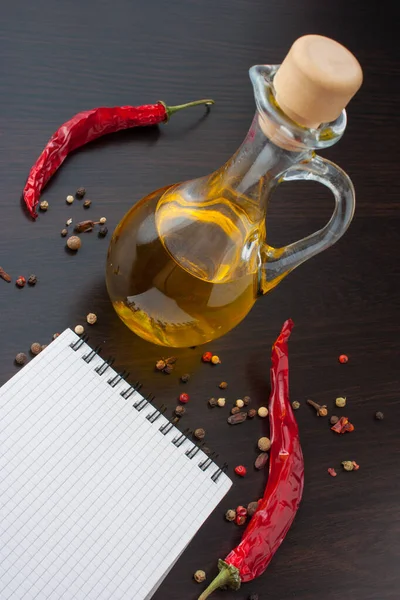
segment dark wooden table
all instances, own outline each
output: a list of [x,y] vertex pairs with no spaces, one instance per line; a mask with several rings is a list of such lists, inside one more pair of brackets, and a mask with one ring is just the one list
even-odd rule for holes
[[[235,480],[231,491],[202,528],[155,596],[156,600],[195,599],[202,588],[193,582],[192,573],[200,567],[213,577],[217,560],[239,541],[242,530],[223,521],[224,510],[260,497],[267,477],[251,469],[257,439],[267,425],[259,419],[229,430],[225,412],[207,410],[207,399],[218,392],[217,382],[227,379],[229,401],[249,393],[255,406],[265,403],[269,392],[270,347],[284,320],[291,316],[297,325],[291,340],[291,399],[302,402],[298,415],[306,467],[305,496],[294,524],[265,575],[236,592],[218,592],[215,598],[246,598],[253,591],[270,600],[390,600],[400,597],[399,434],[399,208],[398,125],[400,61],[393,35],[379,23],[378,5],[390,28],[395,16],[382,3],[344,2],[238,0],[98,1],[14,1],[3,4],[0,28],[0,170],[1,185],[0,224],[0,264],[14,276],[37,273],[38,286],[21,290],[0,280],[0,385],[17,371],[12,361],[18,351],[27,351],[33,341],[47,342],[53,333],[83,321],[88,311],[98,313],[98,323],[91,331],[91,342],[104,344],[104,354],[116,355],[116,365],[130,370],[172,410],[180,389],[178,374],[188,371],[194,375],[186,388],[192,397],[184,426],[205,426],[208,442],[232,467],[240,463],[250,465],[248,477]],[[279,63],[295,37],[312,32],[328,35],[347,45],[357,55],[365,71],[364,87],[348,108],[349,124],[344,140],[323,154],[338,163],[352,176],[358,195],[357,213],[349,231],[336,246],[305,264],[285,280],[269,297],[260,300],[245,321],[233,332],[211,345],[224,362],[213,371],[200,364],[201,349],[177,351],[178,369],[170,377],[154,373],[154,363],[164,350],[141,341],[128,331],[113,312],[104,286],[104,264],[108,240],[89,235],[77,256],[66,254],[60,232],[67,218],[107,217],[111,230],[132,204],[154,188],[211,172],[230,157],[244,137],[255,109],[247,70],[253,63]],[[98,105],[137,104],[163,99],[172,104],[206,96],[215,97],[216,105],[205,119],[201,108],[176,117],[170,126],[113,135],[71,156],[45,192],[51,208],[34,223],[25,218],[18,199],[30,167],[52,132],[75,112]],[[315,230],[329,218],[333,201],[320,185],[288,185],[276,192],[268,218],[269,241],[277,246]],[[336,396],[347,396],[346,413],[356,425],[355,433],[339,437],[304,403],[308,397],[327,404],[332,414]],[[69,208],[64,198],[83,184],[93,202],[88,214],[77,201]],[[362,466],[356,474],[340,472],[340,461],[353,458]],[[348,365],[339,365],[337,358],[343,352],[350,356]],[[333,480],[326,471],[334,465],[340,474]],[[386,413],[382,423],[373,419],[377,409]]]

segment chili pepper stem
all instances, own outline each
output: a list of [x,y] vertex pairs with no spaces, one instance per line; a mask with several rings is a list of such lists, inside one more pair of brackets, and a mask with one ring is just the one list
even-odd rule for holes
[[226,561],[219,560],[218,563],[219,573],[210,584],[203,592],[199,597],[198,600],[205,600],[215,591],[219,588],[226,587],[236,590],[240,588],[241,582],[240,578],[239,571],[236,567],[225,562]]
[[168,121],[173,114],[179,110],[195,106],[202,105],[202,104],[208,107],[214,104],[214,100],[210,99],[203,99],[175,106],[168,106],[162,101],[159,102],[164,106],[166,113],[166,121]]

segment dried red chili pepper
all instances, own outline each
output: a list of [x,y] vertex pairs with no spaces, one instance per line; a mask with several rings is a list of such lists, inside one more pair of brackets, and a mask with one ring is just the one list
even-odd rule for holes
[[243,582],[247,582],[262,574],[282,542],[294,519],[302,496],[304,480],[304,462],[298,432],[298,428],[288,396],[288,355],[287,342],[294,323],[289,319],[284,324],[281,332],[272,349],[271,386],[271,393],[269,405],[270,435],[272,444],[270,454],[269,476],[264,496],[244,533],[240,544],[228,554],[224,561],[220,560],[218,564],[219,574],[198,599],[204,600],[216,589],[225,585],[237,590]]
[[346,417],[341,417],[338,422],[331,427],[331,430],[335,431],[336,433],[343,434],[347,432],[351,432],[355,429],[353,424],[350,423],[348,418]]
[[208,106],[214,103],[210,98],[181,105],[169,107],[161,101],[156,104],[137,106],[100,107],[78,113],[60,127],[52,136],[36,162],[31,169],[23,191],[23,198],[30,214],[34,219],[37,217],[36,208],[38,204],[41,191],[63,162],[68,154],[87,143],[107,134],[134,127],[152,125],[168,121],[171,115],[184,108],[204,104]]

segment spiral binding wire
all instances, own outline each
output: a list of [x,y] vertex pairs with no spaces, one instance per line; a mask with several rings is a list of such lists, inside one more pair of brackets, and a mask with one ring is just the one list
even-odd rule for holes
[[[133,384],[128,383],[128,387],[120,392],[120,396],[127,400],[142,388],[142,384],[138,380]],[[107,384],[114,388],[123,380],[126,381],[130,374],[128,371],[124,370],[108,378]],[[156,396],[149,394],[145,397],[142,396],[131,406],[140,412],[146,406],[154,402]],[[100,377],[113,365],[115,360],[112,356],[107,359],[102,361],[94,370]],[[192,432],[189,427],[172,439],[172,443],[178,448],[182,445]],[[160,408],[156,408],[153,412],[145,417],[150,423],[154,423],[160,416],[166,412],[167,406],[163,403]],[[204,472],[213,464],[219,455],[213,452],[197,466]],[[100,356],[102,348],[100,344],[81,357],[88,364],[92,361],[95,356]],[[90,340],[88,334],[82,334],[77,341],[70,344],[70,346],[75,352]],[[184,453],[191,461],[202,448],[204,442],[200,445],[193,443],[192,447]],[[228,465],[225,461],[222,467],[218,467],[216,471],[211,475],[211,480],[215,483],[217,482],[222,473],[226,472]],[[164,436],[172,430],[176,421],[176,417],[173,422],[170,420],[158,429]]]

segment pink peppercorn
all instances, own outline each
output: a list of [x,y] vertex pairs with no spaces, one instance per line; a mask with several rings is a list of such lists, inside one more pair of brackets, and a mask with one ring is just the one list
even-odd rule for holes
[[236,474],[242,477],[244,477],[245,476],[247,472],[246,468],[242,465],[238,465],[240,466],[236,466],[234,470]]
[[189,395],[186,393],[181,393],[179,397],[179,400],[180,402],[185,404],[186,403],[189,401]]

